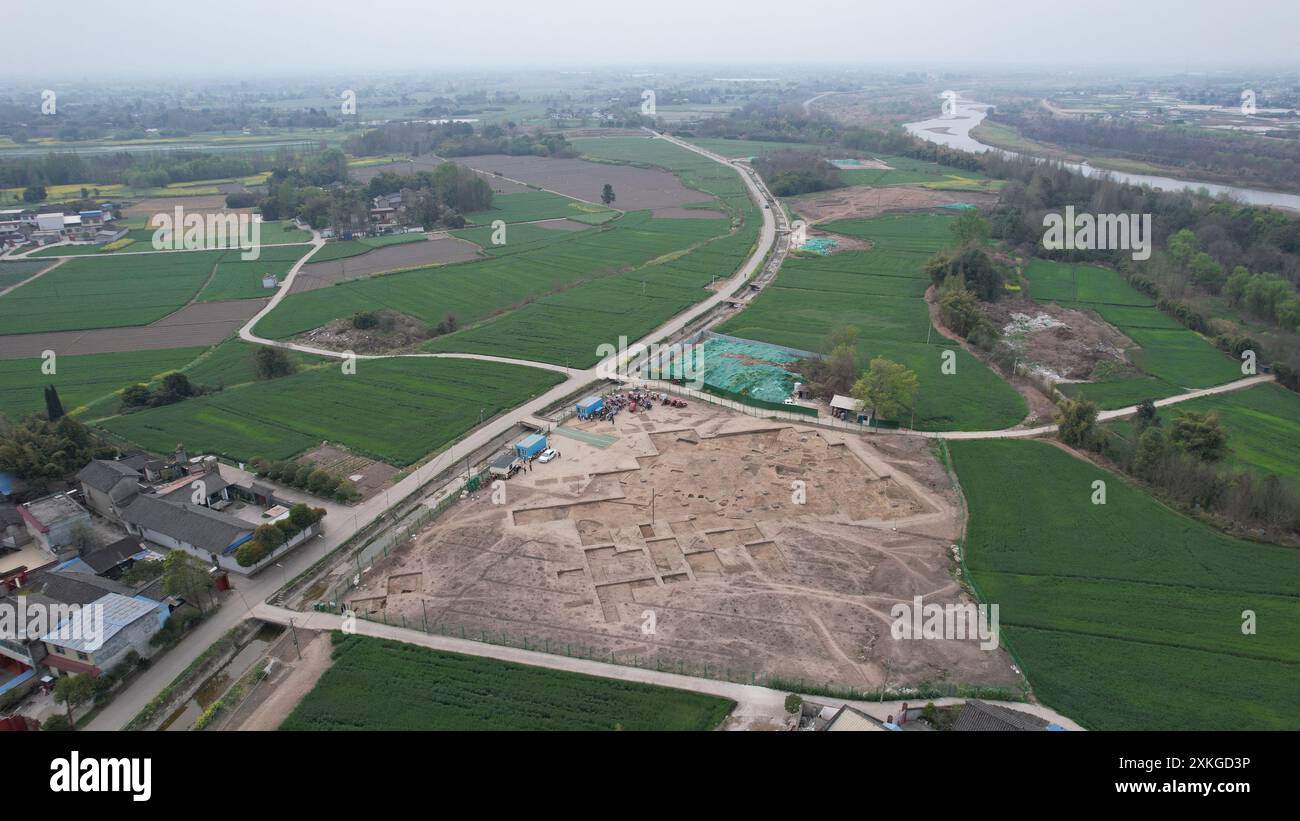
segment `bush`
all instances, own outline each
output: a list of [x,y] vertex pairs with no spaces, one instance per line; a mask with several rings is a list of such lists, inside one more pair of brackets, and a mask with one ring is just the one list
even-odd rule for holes
[[311,474],[315,468],[312,464],[308,463],[297,468],[291,479],[287,479],[288,482],[299,488],[306,488]]
[[802,698],[798,694],[792,693],[786,696],[784,704],[787,713],[796,713],[800,711],[802,706]]
[[350,503],[361,499],[361,494],[352,481],[343,478],[340,482],[333,495],[334,500],[343,503]]
[[293,374],[296,370],[296,364],[283,349],[267,346],[261,346],[254,353],[254,369],[259,379],[272,379]]
[[69,731],[73,729],[66,715],[61,713],[50,716],[41,727],[42,731]]
[[373,329],[379,325],[379,315],[372,311],[357,311],[353,316],[351,321],[354,328],[361,330]]

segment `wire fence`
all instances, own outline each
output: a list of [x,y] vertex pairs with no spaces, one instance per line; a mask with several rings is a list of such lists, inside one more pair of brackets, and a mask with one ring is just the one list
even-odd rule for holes
[[707,402],[759,418],[771,418],[809,425],[814,425],[859,434],[883,433],[884,434],[897,433],[898,429],[876,427],[862,423],[849,422],[831,417],[818,417],[787,411],[757,407],[702,391],[666,382],[652,381],[644,381],[641,386],[652,391],[663,391]]
[[[447,494],[433,506],[418,509],[390,527],[383,529],[364,543],[351,559],[355,571],[343,573],[325,592],[317,602],[316,609],[342,613],[343,599],[347,592],[359,585],[362,572],[375,562],[388,556],[406,543],[460,500],[460,492],[452,492]],[[469,478],[464,485],[465,489],[477,489],[482,483],[485,474],[477,474]]]
[[667,657],[663,654],[646,655],[617,652],[607,647],[531,636],[430,618],[426,609],[416,618],[406,618],[403,614],[391,619],[384,610],[376,614],[355,612],[356,618],[374,623],[463,640],[633,668],[806,694],[861,701],[954,697],[979,697],[997,700],[1024,700],[1018,693],[1000,688],[977,688],[946,681],[898,688],[878,688],[873,691],[859,690],[830,681],[785,674],[758,671],[728,664]]

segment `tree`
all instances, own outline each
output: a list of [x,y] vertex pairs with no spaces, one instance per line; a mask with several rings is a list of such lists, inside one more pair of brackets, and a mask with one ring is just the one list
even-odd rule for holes
[[163,561],[163,591],[169,595],[176,595],[197,607],[202,614],[203,608],[200,597],[208,597],[215,584],[206,567],[195,558],[182,550],[177,549],[169,552]]
[[75,729],[74,711],[78,707],[91,699],[94,693],[94,682],[93,677],[86,675],[66,675],[60,677],[54,686],[54,697],[56,701],[65,705],[67,710],[67,718],[71,729]]
[[1088,400],[1067,398],[1058,403],[1055,421],[1058,426],[1058,438],[1066,445],[1079,448],[1090,448],[1096,445],[1097,440],[1096,421],[1098,410],[1097,404]]
[[294,473],[290,483],[297,487],[302,488],[306,487],[314,467],[313,463],[308,463],[298,467]]
[[296,368],[293,361],[283,349],[267,346],[261,346],[254,351],[254,369],[259,379],[269,380],[293,374]]
[[1133,463],[1133,472],[1140,477],[1149,479],[1153,477],[1159,465],[1167,452],[1167,443],[1164,435],[1160,428],[1154,426],[1149,428],[1140,436]]
[[41,185],[31,185],[24,189],[22,196],[23,202],[34,203],[43,202],[47,197],[47,192],[45,186]]
[[1218,293],[1224,283],[1224,279],[1222,266],[1209,254],[1205,252],[1198,252],[1192,258],[1189,264],[1189,271],[1196,283],[1213,293]]
[[168,372],[163,378],[161,385],[155,400],[155,404],[171,404],[194,395],[196,392],[187,375],[179,371]]
[[1136,422],[1138,430],[1142,431],[1151,426],[1160,426],[1160,420],[1158,414],[1158,410],[1153,400],[1147,399],[1138,404],[1136,412]]
[[962,286],[945,292],[939,299],[940,315],[945,326],[963,338],[967,338],[980,323],[982,317],[975,294]]
[[149,405],[153,396],[147,385],[139,383],[124,388],[121,394],[121,399],[124,406],[129,407],[143,407]]
[[1216,414],[1182,410],[1177,410],[1169,434],[1170,443],[1181,450],[1207,462],[1219,461],[1227,454],[1227,433],[1222,427]]
[[303,503],[297,503],[289,510],[289,520],[300,529],[304,529],[317,522],[325,516],[325,510],[321,508],[313,508]]
[[44,395],[47,412],[47,419],[52,422],[62,418],[65,414],[61,401],[56,388],[52,385],[48,385],[44,391]]
[[91,459],[98,444],[91,432],[86,426],[66,415],[53,422],[33,414],[14,424],[0,415],[0,470],[14,473],[36,491],[43,490],[52,482],[63,480],[81,468]]
[[835,326],[828,335],[823,345],[823,353],[830,353],[840,348],[844,347],[855,350],[860,336],[860,330],[857,326],[844,324]]
[[1199,250],[1199,242],[1195,234],[1190,229],[1182,229],[1169,237],[1167,246],[1170,253],[1179,264],[1185,267],[1189,264],[1193,257]]
[[913,407],[919,386],[916,374],[905,366],[881,357],[877,357],[871,360],[868,370],[852,385],[851,396],[864,402],[866,406],[872,408],[874,417],[898,420],[905,411]]
[[606,183],[603,187],[601,195],[601,200],[604,205],[609,206],[615,201],[616,197],[614,190],[611,184]]
[[991,236],[991,228],[989,222],[981,216],[977,209],[972,208],[963,210],[960,215],[951,225],[951,231],[959,246],[964,246],[972,244],[985,244]]

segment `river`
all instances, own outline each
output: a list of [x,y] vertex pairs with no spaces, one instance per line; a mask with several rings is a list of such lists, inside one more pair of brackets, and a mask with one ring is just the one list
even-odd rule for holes
[[[1227,194],[1237,201],[1253,205],[1276,207],[1300,212],[1300,195],[1157,176],[1094,168],[1086,163],[1065,162],[1065,167],[1088,176],[1108,175],[1117,181],[1138,185],[1145,185],[1167,191],[1204,190],[1212,195]],[[980,142],[971,136],[970,131],[983,120],[991,106],[973,101],[959,100],[954,115],[905,124],[905,128],[913,135],[934,143],[973,153],[996,151],[1005,156],[1017,156],[1017,153],[996,148]]]

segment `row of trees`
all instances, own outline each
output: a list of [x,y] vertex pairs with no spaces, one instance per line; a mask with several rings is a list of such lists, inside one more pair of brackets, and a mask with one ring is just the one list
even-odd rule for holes
[[321,508],[315,508],[299,503],[291,508],[287,517],[272,524],[264,524],[256,528],[252,538],[235,550],[236,561],[242,566],[248,567],[256,564],[264,559],[285,543],[323,518],[327,512]]
[[1250,185],[1294,187],[1300,185],[1300,142],[1288,139],[1271,139],[1250,135],[1175,125],[1151,125],[1099,115],[1089,116],[1058,116],[1037,108],[1024,111],[1000,107],[990,114],[990,120],[1009,126],[1030,139],[1077,149],[1099,151],[1106,154],[1180,168],[1197,178],[1220,180],[1236,185]]
[[499,153],[520,156],[576,157],[577,152],[562,134],[544,134],[540,128],[528,133],[512,122],[502,125],[490,124],[476,130],[473,124],[456,122],[435,124],[415,122],[388,123],[350,138],[344,143],[348,152],[356,156],[372,156],[395,153],[408,153],[415,156],[431,153],[446,157]]
[[1229,436],[1216,414],[1178,409],[1167,428],[1154,403],[1148,399],[1139,406],[1131,433],[1127,438],[1097,425],[1098,405],[1088,400],[1064,399],[1059,403],[1056,418],[1059,440],[1072,447],[1095,452],[1188,512],[1208,514],[1221,523],[1274,533],[1300,534],[1300,493],[1294,485],[1274,476],[1229,468],[1223,463],[1230,453]]
[[253,468],[261,475],[271,480],[302,489],[322,498],[330,498],[342,503],[350,503],[359,500],[361,496],[354,483],[346,478],[317,467],[311,463],[300,464],[290,461],[269,462],[264,459],[259,458],[252,461]]

